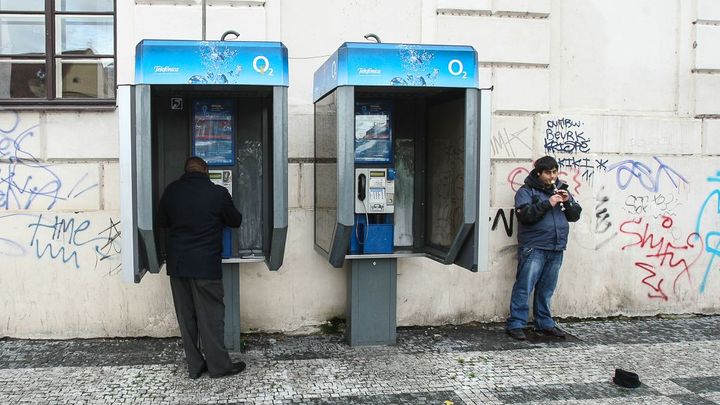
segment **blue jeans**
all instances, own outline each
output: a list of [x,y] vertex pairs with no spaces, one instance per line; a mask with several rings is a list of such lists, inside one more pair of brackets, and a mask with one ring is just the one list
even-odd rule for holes
[[563,251],[555,251],[524,247],[519,247],[518,252],[518,263],[516,279],[512,291],[509,317],[506,326],[508,330],[520,328],[524,328],[527,324],[529,313],[529,306],[528,301],[530,292],[534,290],[534,317],[535,329],[550,329],[557,326],[551,316],[551,300],[557,284],[558,276],[563,257]]

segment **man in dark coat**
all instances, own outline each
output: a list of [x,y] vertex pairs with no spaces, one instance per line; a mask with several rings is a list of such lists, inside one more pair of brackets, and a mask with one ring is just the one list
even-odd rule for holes
[[221,255],[222,249],[222,230],[224,226],[238,228],[241,224],[242,216],[235,207],[227,189],[211,182],[208,175],[208,164],[200,158],[192,157],[185,162],[185,172],[180,179],[168,185],[160,201],[158,211],[159,226],[168,228],[166,243],[167,267],[175,308],[187,361],[190,379],[198,379],[206,370],[214,378],[237,374],[245,368],[244,362],[232,363],[224,343],[224,293],[222,281]]
[[581,207],[567,190],[567,185],[558,180],[558,162],[550,156],[545,156],[536,161],[532,170],[515,196],[515,208],[518,221],[518,262],[516,278],[512,291],[509,317],[506,326],[509,336],[519,340],[525,340],[526,336],[523,330],[527,323],[529,314],[528,296],[534,289],[534,318],[535,330],[543,334],[560,338],[565,338],[566,333],[557,326],[551,315],[550,305],[556,286],[569,231],[569,222],[576,222],[580,217]]

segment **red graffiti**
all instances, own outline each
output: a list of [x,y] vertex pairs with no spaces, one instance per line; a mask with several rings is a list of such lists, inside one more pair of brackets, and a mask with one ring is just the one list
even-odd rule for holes
[[582,174],[577,168],[572,168],[567,171],[561,171],[558,173],[559,177],[569,178],[570,174],[574,172],[574,174],[571,178],[572,178],[572,182],[567,181],[568,185],[572,187],[573,193],[575,195],[579,195],[580,191],[579,190],[582,184],[578,178]]
[[[516,193],[522,185],[523,187],[525,178],[529,175],[529,170],[523,167],[517,167],[510,172],[507,178],[507,180],[510,185],[511,189]],[[518,180],[518,176],[520,177]]]
[[[685,239],[684,244],[676,245],[671,242],[677,238],[673,237],[673,219],[668,216],[662,216],[660,224],[662,236],[652,232],[650,223],[643,223],[643,218],[637,218],[623,222],[619,228],[621,233],[633,237],[635,241],[622,247],[622,251],[634,247],[643,254],[644,259],[633,264],[645,273],[646,277],[641,282],[652,290],[648,294],[648,298],[655,298],[667,301],[668,296],[663,286],[666,276],[674,277],[672,289],[675,295],[677,291],[677,284],[681,277],[686,277],[688,282],[692,284],[690,269],[699,258],[703,251],[702,241],[695,232],[689,234]],[[695,253],[691,253],[694,249]]]
[[[522,185],[523,187],[525,178],[530,174],[529,170],[523,167],[516,167],[507,175],[507,181],[513,191],[517,192]],[[579,190],[582,184],[578,177],[581,176],[581,172],[576,169],[570,169],[569,173],[561,170],[558,174],[562,181],[566,181],[562,178],[572,178],[572,182],[568,182],[568,184],[572,189],[574,195],[579,195],[580,191]],[[570,177],[570,173],[574,173],[573,177]]]

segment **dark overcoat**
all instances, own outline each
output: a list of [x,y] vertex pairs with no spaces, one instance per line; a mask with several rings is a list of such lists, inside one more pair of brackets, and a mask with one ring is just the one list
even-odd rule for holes
[[211,182],[207,174],[196,172],[185,173],[180,179],[168,185],[160,201],[158,209],[158,221],[160,226],[168,229],[166,240],[167,266],[168,275],[177,277],[209,279],[222,279],[221,259],[222,247],[222,227],[238,228],[243,218],[234,205],[231,196],[225,188]]

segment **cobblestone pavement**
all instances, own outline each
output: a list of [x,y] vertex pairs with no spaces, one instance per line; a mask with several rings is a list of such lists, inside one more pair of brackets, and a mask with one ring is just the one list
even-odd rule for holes
[[[340,334],[307,336],[245,335],[246,352],[231,355],[248,363],[248,369],[239,375],[221,379],[188,379],[179,339],[104,339],[53,341],[0,339],[0,403],[119,403],[178,404],[182,403],[313,404],[518,404],[720,404],[720,316],[701,316],[676,319],[644,319],[565,322],[561,326],[572,335],[565,340],[537,336],[529,331],[529,341],[519,343],[506,336],[501,325],[470,325],[429,328],[405,328],[398,330],[398,345],[377,347],[348,347]],[[621,388],[611,382],[615,367],[639,373],[643,385],[635,389]]]

